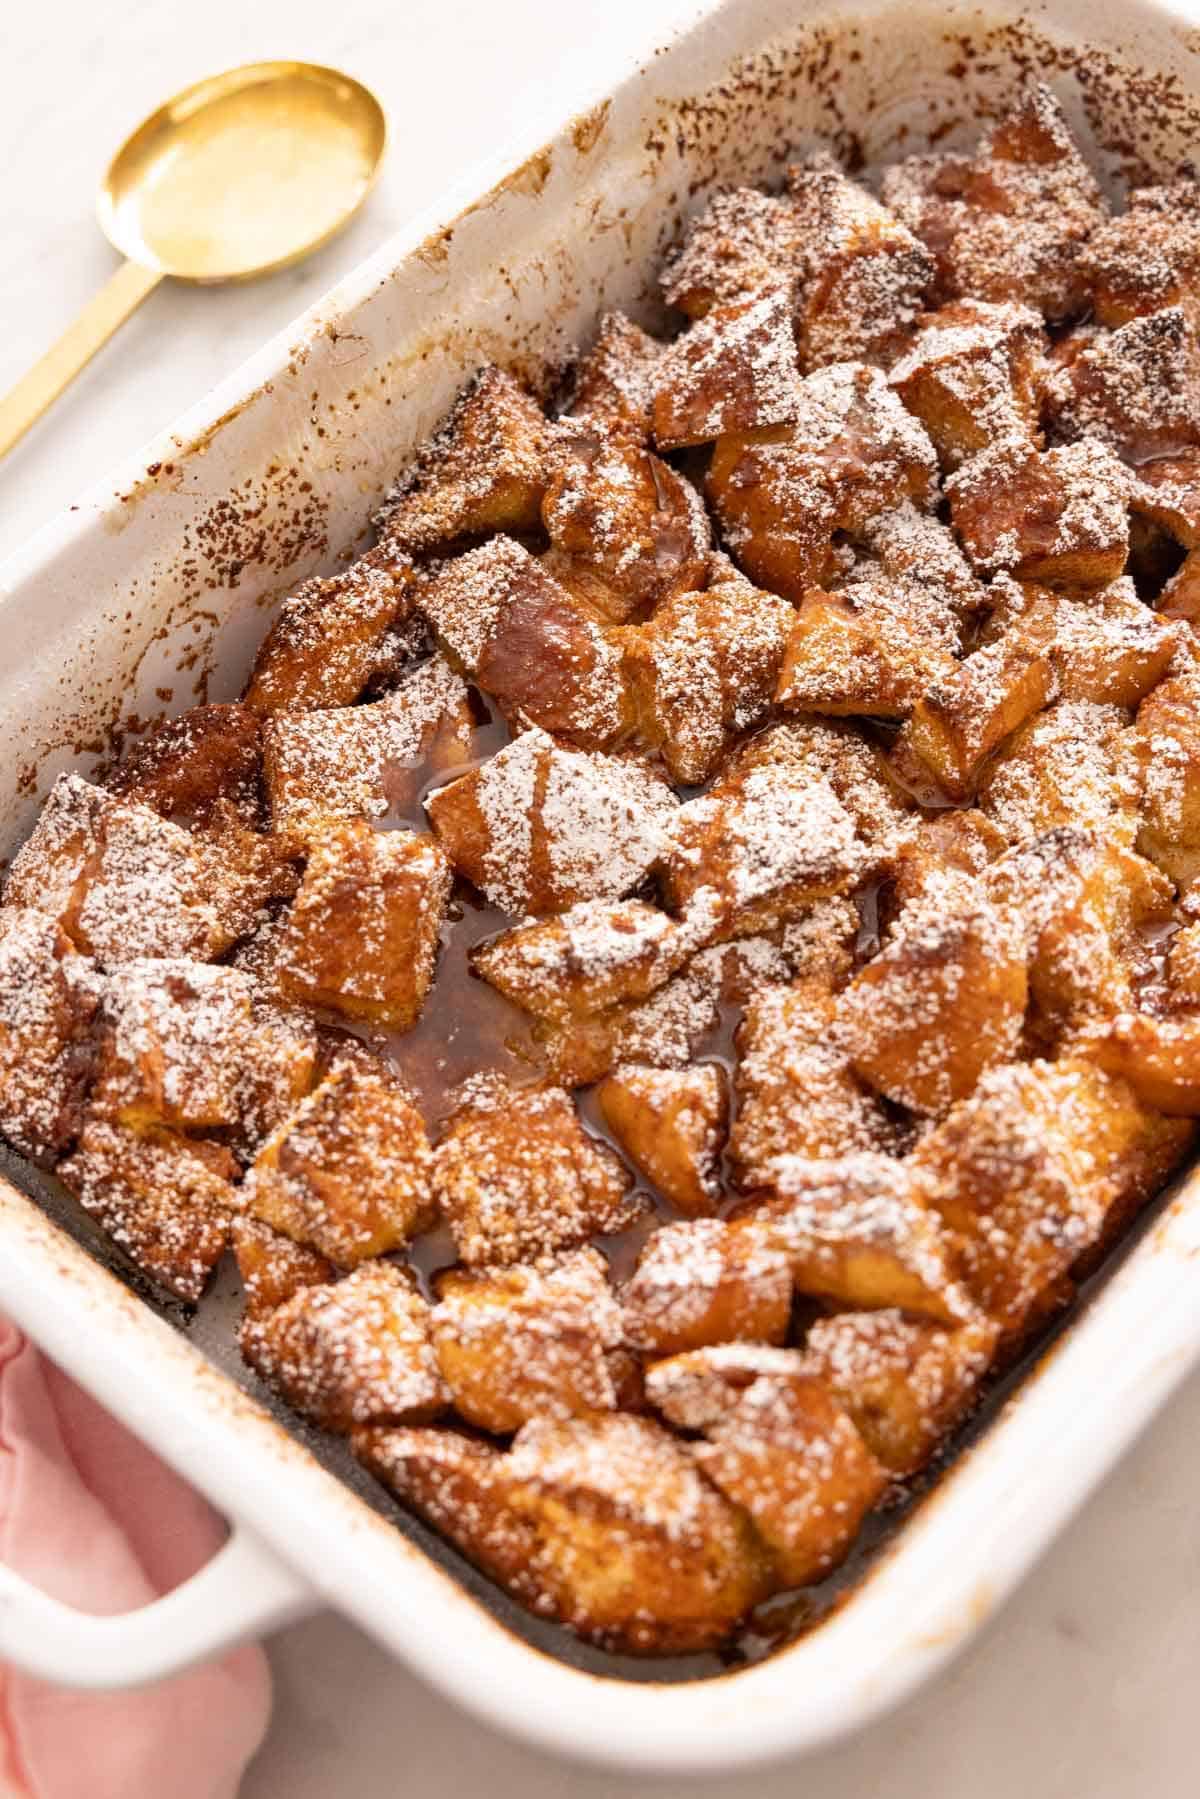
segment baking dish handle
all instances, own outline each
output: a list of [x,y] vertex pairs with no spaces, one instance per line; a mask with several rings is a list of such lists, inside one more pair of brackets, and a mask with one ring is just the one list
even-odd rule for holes
[[297,1619],[321,1603],[311,1588],[243,1525],[234,1524],[227,1542],[201,1570],[164,1596],[136,1610],[116,1615],[90,1615],[51,1597],[9,1569],[0,1567],[0,1659],[28,1673],[63,1686],[109,1690],[138,1686],[169,1676],[244,1641]]

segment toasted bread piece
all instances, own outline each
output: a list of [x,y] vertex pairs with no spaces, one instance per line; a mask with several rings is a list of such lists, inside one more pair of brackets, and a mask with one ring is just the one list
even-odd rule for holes
[[1167,969],[1169,989],[1172,998],[1185,1005],[1200,1001],[1200,922],[1195,922],[1180,929],[1171,936],[1167,953]]
[[1040,316],[1026,305],[1010,301],[999,304],[963,298],[926,315],[917,334],[889,372],[889,382],[926,429],[944,465],[952,469],[1002,436],[1023,436],[1034,446],[1040,445],[1039,387],[1045,343]]
[[715,194],[704,211],[692,221],[682,246],[668,261],[660,278],[665,301],[694,319],[701,318],[715,306],[744,299],[768,287],[781,287],[789,294],[799,274],[798,252],[801,226],[796,206],[791,200],[766,194],[754,187],[740,187]]
[[822,1382],[849,1414],[872,1454],[893,1477],[905,1478],[919,1471],[968,1410],[991,1363],[998,1335],[996,1326],[981,1318],[953,1329],[894,1310],[840,1313],[814,1322],[805,1339],[801,1364],[803,1372]]
[[959,639],[957,621],[936,600],[928,605],[919,586],[863,578],[833,593],[814,588],[805,593],[791,629],[775,698],[782,708],[833,714],[905,719],[930,684],[954,677]]
[[658,1355],[671,1355],[717,1343],[746,1341],[777,1344],[784,1342],[789,1324],[793,1285],[787,1257],[764,1241],[761,1235],[711,1217],[660,1227],[648,1241],[631,1276],[620,1293],[626,1338],[636,1349]]
[[976,892],[975,877],[983,873],[1009,846],[1004,834],[980,809],[955,807],[922,819],[911,834],[899,845],[890,865],[887,881],[878,901],[879,919],[889,930],[902,927],[910,907],[927,909],[931,905],[955,909],[964,898],[969,905]]
[[728,1099],[722,1070],[714,1064],[700,1064],[678,1071],[623,1063],[601,1083],[595,1096],[602,1116],[616,1140],[643,1176],[684,1216],[695,1217],[714,1212],[721,1193],[718,1163],[728,1127]]
[[57,777],[30,833],[13,858],[4,885],[3,904],[36,909],[59,921],[63,920],[86,859],[95,844],[101,818],[118,803],[101,788],[70,772]]
[[912,765],[924,770],[946,797],[961,800],[971,797],[987,758],[1029,718],[1056,697],[1057,683],[1050,659],[1037,647],[1011,634],[973,651],[921,696],[901,732],[896,747],[897,766]]
[[1064,699],[1030,719],[1014,733],[985,773],[979,788],[978,805],[1011,845],[1024,842],[1056,827],[1070,825],[1109,833],[1115,840],[1131,846],[1137,832],[1141,783],[1128,713],[1118,706]]
[[746,1342],[732,1342],[686,1351],[655,1362],[646,1369],[645,1392],[648,1402],[675,1428],[692,1432],[705,1431],[728,1415],[748,1387],[761,1376],[790,1379],[804,1371],[799,1350]]
[[774,286],[713,307],[692,328],[669,346],[655,369],[652,418],[655,443],[664,450],[712,442],[721,435],[782,423],[796,417],[800,376],[790,296],[786,288]]
[[999,577],[992,585],[997,604],[987,627],[988,635],[1005,635],[1045,653],[1054,670],[1058,695],[1064,700],[1133,707],[1159,681],[1186,642],[1187,634],[1179,623],[1152,610],[1139,599],[1131,580],[1124,576],[1099,591],[1075,596]]
[[227,1245],[236,1196],[232,1182],[238,1172],[232,1154],[217,1144],[191,1140],[163,1128],[138,1133],[93,1114],[87,1116],[73,1151],[57,1170],[60,1180],[119,1247],[152,1279],[184,1301],[197,1301]]
[[139,959],[118,966],[105,982],[98,1023],[99,1057],[93,1102],[101,1114],[135,1130],[157,1125],[184,1131],[232,1130],[241,1120],[243,1079],[250,1058],[253,979],[239,970],[178,959]]
[[1200,189],[1193,175],[1184,175],[1165,185],[1136,188],[1129,195],[1126,211],[1094,229],[1080,254],[1081,270],[1087,280],[1094,314],[1102,325],[1114,328],[1165,307],[1181,306],[1194,330],[1200,323]]
[[643,879],[663,852],[667,828],[678,807],[674,794],[644,762],[635,759],[573,750],[534,727],[522,734],[483,765],[431,794],[426,804],[431,823],[452,864],[497,906],[518,916],[564,910],[582,901],[623,896]]
[[572,374],[569,411],[597,419],[611,432],[629,434],[637,443],[645,444],[651,434],[653,397],[657,366],[667,347],[617,310],[601,316],[595,340],[576,365]]
[[526,1011],[553,1022],[563,1022],[605,1010],[621,1002],[641,1000],[663,985],[691,949],[681,928],[664,912],[637,899],[620,901],[585,901],[556,916],[523,923],[480,946],[470,954],[473,970]]
[[1166,1016],[1126,1011],[1098,1020],[1078,1046],[1082,1053],[1112,1074],[1124,1077],[1144,1104],[1174,1118],[1200,1118],[1200,1013],[1188,1011]]
[[1200,450],[1189,449],[1142,464],[1130,474],[1130,502],[1133,512],[1165,532],[1187,551],[1200,547]]
[[346,1269],[400,1246],[430,1221],[431,1155],[423,1123],[405,1086],[387,1066],[357,1052],[337,1057],[327,1075],[264,1142],[247,1175],[243,1190],[244,1205],[252,1215]]
[[257,806],[257,790],[261,759],[261,727],[254,713],[241,704],[214,704],[194,706],[182,715],[164,721],[131,748],[107,778],[107,791],[148,806],[163,815],[182,814],[194,817],[205,815],[219,800],[231,801],[251,817]]
[[0,1131],[17,1150],[41,1162],[64,1150],[78,1133],[83,1115],[84,1096],[93,1071],[96,1050],[92,1030],[101,985],[93,965],[77,954],[56,921],[44,912],[7,903],[0,910]]
[[1200,874],[1200,674],[1190,665],[1153,688],[1138,708],[1134,733],[1134,749],[1143,774],[1141,819],[1136,848],[1156,864],[1186,895]]
[[454,1268],[438,1278],[438,1300],[431,1317],[433,1341],[441,1372],[456,1411],[467,1422],[495,1434],[509,1434],[534,1417],[556,1418],[615,1409],[618,1400],[608,1357],[621,1343],[621,1314],[608,1282],[604,1260],[597,1251],[585,1248],[552,1263],[475,1270]]
[[242,1327],[243,1335],[304,1288],[327,1283],[335,1279],[337,1270],[330,1261],[308,1246],[300,1244],[249,1214],[241,1213],[234,1217],[231,1230],[232,1244],[244,1290],[245,1310]]
[[448,859],[434,840],[405,832],[378,832],[358,820],[330,826],[313,838],[303,882],[284,926],[279,965],[280,988],[289,1000],[329,1008],[344,1015],[403,1032],[418,1019],[433,976],[441,925],[452,885]]
[[922,510],[910,499],[889,505],[864,523],[854,533],[858,557],[846,580],[873,578],[894,582],[927,606],[935,603],[962,622],[970,621],[993,604],[991,593],[970,566],[952,530],[935,515]]
[[1006,570],[1021,579],[1069,589],[1093,589],[1105,586],[1122,575],[1129,552],[1128,508],[1133,479],[1108,446],[1091,440],[1069,443],[1040,452],[1021,437],[1003,437],[959,468],[945,482],[952,522],[972,565],[984,575]]
[[307,1009],[281,1004],[259,993],[252,1002],[244,1065],[238,1091],[238,1130],[233,1142],[239,1153],[251,1161],[263,1144],[315,1087],[320,1073],[321,1047],[317,1025]]
[[749,739],[738,751],[730,766],[731,772],[780,766],[827,782],[852,820],[871,870],[883,869],[898,843],[916,824],[911,799],[891,778],[887,760],[881,750],[844,722],[816,717],[795,717],[777,722]]
[[584,1132],[570,1095],[560,1088],[511,1089],[500,1077],[479,1076],[469,1083],[437,1146],[434,1171],[436,1194],[463,1261],[472,1266],[516,1263],[577,1245],[594,1233],[619,1230],[637,1215],[627,1195],[631,1180],[612,1151]]
[[[624,1060],[665,1068],[683,1068],[693,1059],[706,1036],[716,1028],[719,1017],[717,991],[697,958],[645,999],[624,1001],[599,1011],[539,1025],[534,1034],[551,1077],[566,1087],[574,1088],[600,1081]],[[779,973],[787,971],[781,955]]]
[[411,610],[411,594],[393,572],[364,558],[333,577],[308,579],[287,597],[259,649],[244,696],[244,705],[254,713],[268,714],[283,709],[305,710],[349,706],[360,696],[375,671],[380,647],[390,627]]
[[1173,306],[1133,320],[1110,332],[1097,329],[1083,338],[1076,353],[1058,367],[1045,386],[1045,402],[1051,430],[1061,439],[1103,441],[1132,462],[1139,463],[1195,445],[1200,438],[1200,353],[1186,315],[1181,307]]
[[221,919],[228,933],[239,939],[255,932],[275,908],[275,902],[293,899],[301,881],[299,840],[250,826],[232,802],[223,798],[216,801],[205,818],[197,823],[194,831],[203,848],[221,870]]
[[[781,946],[788,963],[788,972],[796,982],[812,981],[827,993],[837,992],[855,966],[858,941],[862,931],[862,920],[854,901],[844,896],[833,896],[816,902],[802,917],[788,922],[783,931]],[[746,998],[747,1004],[760,996],[768,983],[764,978]]]

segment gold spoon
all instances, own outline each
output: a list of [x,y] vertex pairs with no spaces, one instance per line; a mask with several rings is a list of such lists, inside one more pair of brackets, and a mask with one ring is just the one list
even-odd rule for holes
[[246,279],[281,268],[320,246],[351,219],[375,180],[385,148],[386,128],[382,107],[367,88],[335,70],[300,62],[269,62],[244,66],[196,83],[171,99],[137,128],[116,154],[104,178],[96,204],[101,228],[126,259],[63,335],[0,402],[0,457],[12,447],[164,276],[204,283]]

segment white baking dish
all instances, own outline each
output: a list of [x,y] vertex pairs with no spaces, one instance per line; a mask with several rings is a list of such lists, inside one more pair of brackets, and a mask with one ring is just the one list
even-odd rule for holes
[[[122,722],[237,692],[272,597],[354,545],[378,496],[473,365],[493,356],[536,378],[554,367],[603,305],[624,304],[652,317],[652,270],[681,216],[715,180],[770,178],[784,155],[819,136],[868,161],[970,133],[1032,67],[1049,77],[1110,174],[1135,152],[1144,174],[1178,167],[1200,136],[1200,34],[1179,11],[1137,0],[1098,13],[1082,0],[1052,0],[1019,12],[885,0],[805,6],[726,0],[533,155],[507,160],[390,245],[188,417],[137,466],[66,514],[0,573],[0,848],[11,853],[58,770],[91,764]],[[598,1658],[526,1619],[420,1527],[397,1514],[340,1453],[288,1430],[251,1392],[230,1351],[229,1304],[218,1296],[188,1330],[176,1329],[103,1265],[98,1239],[45,1182],[15,1169],[0,1185],[0,1308],[213,1500],[232,1521],[232,1542],[207,1569],[165,1600],[129,1617],[85,1619],[0,1570],[0,1653],[30,1670],[77,1685],[112,1686],[149,1679],[325,1602],[341,1608],[429,1680],[493,1723],[557,1750],[624,1767],[717,1770],[812,1746],[862,1723],[932,1673],[995,1607],[1200,1355],[1200,1312],[1192,1270],[1200,1250],[1200,1178],[1186,1181],[1048,1357],[920,1509],[850,1601],[815,1632],[761,1665],[679,1685]]]

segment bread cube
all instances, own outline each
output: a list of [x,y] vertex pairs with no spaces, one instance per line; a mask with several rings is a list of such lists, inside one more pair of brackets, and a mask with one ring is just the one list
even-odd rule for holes
[[627,1197],[631,1180],[613,1152],[584,1132],[570,1095],[559,1087],[513,1089],[499,1076],[479,1076],[468,1083],[435,1151],[433,1184],[462,1261],[471,1266],[515,1263],[575,1246],[594,1234],[621,1230],[637,1216],[637,1208]]
[[[862,922],[856,905],[846,896],[834,896],[817,902],[800,918],[789,922],[784,928],[780,946],[787,961],[789,975],[798,982],[812,982],[825,992],[835,993],[851,972],[855,963]],[[747,1001],[758,998],[768,983],[759,982]]]
[[302,1289],[331,1282],[337,1276],[333,1264],[314,1250],[291,1239],[251,1215],[239,1214],[232,1220],[231,1237],[244,1292],[245,1310],[242,1326],[243,1341],[265,1319]]
[[231,1214],[236,1204],[236,1164],[230,1152],[215,1143],[191,1140],[164,1128],[137,1132],[93,1114],[86,1117],[75,1148],[57,1168],[58,1177],[106,1233],[150,1278],[183,1301],[197,1301],[228,1243]]
[[811,588],[803,597],[789,636],[776,695],[777,704],[789,710],[904,719],[931,683],[952,678],[957,670],[958,633],[955,620],[937,604],[920,605],[920,590],[863,578],[833,593]]
[[635,441],[644,445],[651,433],[653,395],[658,363],[667,348],[618,310],[602,315],[593,344],[576,365],[572,374],[569,409],[572,414],[590,416],[610,432],[627,434]]
[[130,749],[107,779],[107,791],[148,806],[164,816],[183,813],[189,819],[205,816],[218,801],[232,802],[242,813],[253,817],[258,807],[257,791],[261,760],[261,728],[253,712],[243,705],[214,704],[194,706],[182,715],[163,721]]
[[[1200,625],[1200,553],[1193,551],[1186,554],[1182,562],[1162,587],[1154,603],[1156,611],[1166,618],[1186,622],[1191,628],[1193,639]],[[1132,522],[1135,526],[1144,522],[1135,517]],[[1154,533],[1156,527],[1147,526]],[[1170,548],[1175,548],[1166,540]]]
[[1085,1061],[1068,1060],[1011,1065],[985,1072],[976,1090],[918,1142],[910,1161],[931,1178],[931,1201],[961,1241],[966,1283],[979,1307],[1011,1338],[1020,1334],[1061,1299],[1070,1269],[1100,1238],[1111,1210],[1130,1211],[1156,1191],[1187,1144],[1179,1129],[1145,1107],[1126,1082]]
[[239,1118],[234,1144],[239,1153],[252,1160],[260,1148],[318,1083],[321,1045],[315,1020],[305,1009],[279,1004],[260,995],[252,1002],[243,1069],[238,1091]]
[[551,430],[535,400],[509,374],[493,365],[486,365],[464,387],[437,433],[429,439],[388,495],[377,519],[382,548],[389,554],[403,556],[433,550],[461,538],[499,531],[535,531],[547,478],[546,458]]
[[429,1308],[405,1271],[387,1263],[370,1260],[336,1283],[305,1284],[242,1335],[243,1352],[256,1371],[294,1409],[322,1429],[343,1434],[360,1427],[426,1423],[446,1409],[449,1396],[441,1379],[431,1339]]
[[790,1379],[804,1372],[802,1355],[798,1350],[737,1341],[691,1350],[655,1362],[646,1369],[645,1388],[647,1400],[673,1427],[694,1433],[706,1430],[731,1413],[747,1388],[760,1377]]
[[889,373],[889,383],[924,425],[944,465],[952,469],[1002,436],[1022,438],[1035,447],[1041,443],[1039,420],[1039,382],[1045,341],[1040,316],[1026,305],[1010,301],[998,304],[963,298],[925,316],[916,335]]
[[1142,771],[1141,823],[1137,841],[1138,850],[1156,864],[1186,895],[1200,875],[1200,674],[1190,666],[1158,684],[1140,704],[1133,733],[1135,753]]
[[666,302],[694,319],[701,318],[716,305],[739,301],[772,286],[790,291],[799,274],[798,250],[801,226],[796,206],[790,199],[771,196],[752,186],[715,193],[704,212],[692,220],[681,248],[669,259],[659,280]]
[[1130,504],[1135,514],[1157,526],[1187,551],[1200,547],[1200,451],[1190,449],[1146,463],[1130,472]]
[[406,832],[376,832],[361,820],[330,826],[313,838],[303,883],[284,926],[280,954],[280,986],[291,1001],[326,1007],[343,1015],[400,1031],[410,1030],[419,1017],[433,976],[441,925],[451,889],[451,870],[444,854],[435,841]]
[[651,1236],[620,1295],[626,1340],[644,1353],[667,1356],[719,1343],[747,1341],[780,1345],[785,1339],[790,1319],[793,1285],[788,1258],[754,1231],[714,1218],[700,1218],[662,1227]]
[[418,766],[426,756],[456,764],[469,757],[473,722],[465,683],[439,655],[421,666],[392,693],[371,704],[336,709],[275,713],[264,730],[264,773],[274,831],[303,839],[330,823],[357,818],[376,818],[415,799]]
[[952,531],[937,517],[921,510],[910,500],[902,500],[865,521],[854,534],[860,552],[850,578],[877,577],[900,584],[906,593],[922,595],[927,606],[937,602],[940,608],[964,622],[993,605],[991,592],[974,573]]
[[749,740],[737,753],[730,772],[779,766],[826,781],[853,822],[871,869],[881,868],[916,822],[910,798],[893,780],[884,753],[853,728],[837,720],[792,717],[772,725]]
[[916,320],[934,273],[933,259],[912,232],[865,188],[847,177],[828,153],[821,151],[788,168],[787,178],[800,230],[797,335],[804,368],[861,359],[888,362]]
[[979,787],[978,805],[1010,844],[1019,844],[1059,826],[1071,825],[1108,834],[1131,847],[1138,828],[1138,809],[1141,786],[1129,716],[1121,707],[1085,700],[1062,700],[1031,718],[1014,733],[985,773]]
[[93,966],[76,953],[54,918],[28,907],[6,904],[0,911],[0,1131],[17,1150],[39,1162],[51,1159],[74,1139],[81,1125],[85,1092],[92,1073],[95,1053],[92,1025],[101,986]]
[[620,1002],[646,998],[676,970],[689,948],[678,926],[663,912],[641,900],[584,902],[555,917],[522,923],[471,952],[471,968],[507,997],[539,1018],[561,1023],[606,1009]]
[[1011,582],[1002,577],[994,583],[998,605],[988,628],[1009,632],[1025,644],[1039,648],[1052,663],[1061,699],[1133,707],[1161,679],[1187,637],[1177,622],[1156,613],[1139,599],[1131,580],[1125,576],[1100,591],[1083,595],[1060,594],[1045,588]]
[[893,929],[903,928],[909,908],[957,910],[964,904],[969,906],[978,896],[977,878],[1009,847],[1007,837],[980,809],[955,807],[922,819],[910,836],[897,848],[879,904],[879,913],[884,924]]
[[99,1020],[99,1056],[94,1104],[103,1115],[137,1131],[157,1124],[185,1132],[232,1129],[240,1122],[242,1085],[251,1047],[252,979],[240,970],[177,959],[136,959],[115,969],[104,984]]
[[624,671],[640,737],[647,745],[660,750],[672,779],[680,785],[700,784],[714,773],[733,735],[756,726],[770,709],[794,615],[787,601],[760,590],[732,570],[705,591],[678,595],[660,605],[644,625],[627,627],[621,634]]
[[987,758],[1029,718],[1056,697],[1056,681],[1051,662],[1035,644],[1026,644],[1018,635],[1012,634],[972,651],[946,677],[934,683],[917,702],[897,741],[897,766],[912,762],[950,799],[965,800],[971,796]]
[[664,450],[711,442],[725,433],[746,431],[785,422],[795,417],[800,378],[790,293],[783,287],[767,287],[746,297],[714,306],[694,326],[667,348],[654,370],[653,429],[656,445]]
[[893,1310],[841,1313],[814,1321],[805,1338],[801,1371],[824,1384],[847,1412],[876,1460],[894,1477],[907,1478],[920,1470],[969,1409],[993,1358],[998,1332],[993,1324],[981,1319],[953,1329]]
[[577,579],[584,583],[588,597],[611,623],[620,624],[647,613],[672,595],[704,586],[712,538],[707,516],[696,490],[667,464],[625,437],[606,435],[597,421],[566,419],[560,422],[554,445],[552,469],[542,508],[542,520],[552,548],[570,566],[552,565],[569,589]]
[[519,716],[590,748],[603,748],[622,734],[628,724],[619,648],[586,607],[567,593],[531,555],[511,538],[499,536],[443,565],[439,573],[421,588],[420,605],[446,652],[509,717]]
[[[683,1068],[693,1060],[706,1037],[716,1029],[719,1019],[718,991],[701,956],[695,956],[687,966],[645,999],[621,1001],[598,1012],[581,1014],[561,1022],[540,1023],[533,1033],[549,1075],[564,1087],[573,1088],[598,1082],[625,1060],[662,1068]],[[779,973],[787,972],[781,956]]]
[[856,1074],[894,1102],[919,1113],[937,1115],[971,1091],[983,1070],[1014,1056],[1021,1037],[1028,997],[1025,936],[1020,919],[982,897],[948,909],[938,895],[909,910],[888,944],[857,973],[839,999],[838,1016],[842,1042]]
[[1124,1077],[1144,1105],[1174,1118],[1200,1118],[1200,1014],[1189,1011],[1166,1016],[1128,1011],[1096,1021],[1079,1050],[1113,1075]]
[[719,1159],[728,1128],[728,1099],[722,1070],[714,1064],[700,1064],[680,1071],[622,1063],[597,1089],[596,1098],[600,1113],[615,1139],[641,1174],[679,1211],[691,1218],[714,1212],[721,1193]]
[[846,1413],[821,1383],[803,1375],[761,1374],[747,1387],[729,1413],[709,1428],[707,1441],[692,1448],[697,1464],[720,1491],[735,1504],[744,1507],[770,1551],[778,1580],[785,1586],[800,1586],[821,1579],[845,1558],[866,1515],[882,1495],[888,1480]]
[[58,776],[29,835],[13,857],[4,886],[4,905],[36,909],[59,921],[64,919],[87,858],[95,845],[101,819],[114,809],[116,802],[103,790],[71,772]]
[[1165,307],[1181,306],[1194,330],[1200,322],[1200,187],[1190,173],[1161,186],[1134,188],[1123,213],[1100,224],[1081,249],[1081,269],[1089,287],[1092,307],[1099,323],[1112,329]]
[[945,485],[953,523],[971,564],[985,574],[1008,570],[1018,578],[1065,588],[1101,588],[1121,575],[1129,552],[1128,508],[1132,478],[1107,445],[1089,440],[1071,443],[1040,452],[1020,438],[1001,438],[989,449],[980,452],[949,477]]
[[573,750],[533,727],[465,776],[431,793],[425,805],[436,835],[454,867],[501,909],[519,916],[564,910],[582,901],[621,897],[643,880],[663,852],[667,830],[678,806],[672,791],[643,761]]
[[432,1191],[431,1153],[422,1120],[406,1087],[387,1066],[360,1053],[339,1055],[326,1075],[266,1140],[249,1169],[242,1191],[245,1209],[261,1221],[346,1269],[401,1246],[429,1222]]
[[300,842],[295,838],[252,828],[228,799],[217,800],[204,820],[195,825],[195,833],[209,857],[222,871],[221,905],[222,921],[229,935],[240,939],[257,931],[274,908],[273,902],[293,899],[300,884]]
[[1196,444],[1200,436],[1200,353],[1194,341],[1194,331],[1181,307],[1173,306],[1130,321],[1111,332],[1096,331],[1083,340],[1076,354],[1056,370],[1045,387],[1048,422],[1058,437],[1069,440],[1083,437],[1107,443],[1120,455],[1138,463]]
[[434,1348],[455,1410],[466,1422],[496,1434],[508,1434],[535,1417],[562,1418],[582,1413],[614,1410],[618,1400],[607,1356],[621,1344],[621,1314],[609,1286],[603,1256],[586,1248],[552,1263],[477,1270],[452,1269],[440,1277],[431,1323]]
[[244,696],[244,705],[255,713],[336,708],[352,705],[374,675],[381,645],[391,625],[411,609],[411,595],[391,571],[364,558],[332,577],[308,579],[287,597],[259,649]]

